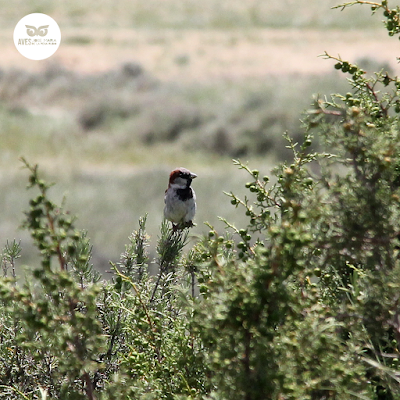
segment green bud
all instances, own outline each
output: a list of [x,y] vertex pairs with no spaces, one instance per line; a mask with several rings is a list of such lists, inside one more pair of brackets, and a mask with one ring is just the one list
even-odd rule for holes
[[314,181],[313,180],[311,177],[309,177],[304,180],[304,184],[308,186],[312,185]]
[[321,277],[321,269],[319,268],[315,268],[314,271],[314,275],[317,277]]
[[78,241],[81,237],[81,235],[79,231],[76,231],[71,237],[73,240]]
[[305,212],[301,211],[300,211],[298,215],[298,219],[301,221],[305,221],[307,218],[307,214]]
[[358,70],[356,66],[351,66],[349,70],[349,71],[351,74],[355,74],[357,71]]
[[68,245],[67,250],[67,252],[70,257],[74,255],[76,251],[76,250],[75,246],[71,245]]
[[269,217],[270,215],[270,210],[266,209],[268,210],[264,210],[262,214],[262,217],[265,218]]

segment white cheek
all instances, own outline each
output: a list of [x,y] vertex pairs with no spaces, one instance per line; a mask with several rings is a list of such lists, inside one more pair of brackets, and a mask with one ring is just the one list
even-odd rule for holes
[[187,186],[187,180],[179,177],[177,177],[173,182],[171,185],[171,187],[178,188],[186,188]]

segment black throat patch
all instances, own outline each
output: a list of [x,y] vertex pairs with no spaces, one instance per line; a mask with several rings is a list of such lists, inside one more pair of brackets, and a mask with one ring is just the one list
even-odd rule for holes
[[192,188],[188,186],[189,187],[187,187],[183,189],[177,189],[177,195],[180,201],[186,201],[193,198],[193,193]]

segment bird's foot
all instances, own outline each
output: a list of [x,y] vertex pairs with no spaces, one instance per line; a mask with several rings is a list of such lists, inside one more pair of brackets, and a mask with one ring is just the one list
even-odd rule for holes
[[182,230],[186,228],[194,227],[196,225],[191,221],[188,221],[186,222],[177,223],[177,224],[172,223],[172,228],[173,232],[175,232],[179,230]]

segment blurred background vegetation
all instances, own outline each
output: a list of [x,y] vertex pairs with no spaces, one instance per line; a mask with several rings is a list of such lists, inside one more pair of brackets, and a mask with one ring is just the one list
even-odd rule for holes
[[[339,2],[330,0],[205,0],[201,2],[193,0],[132,0],[128,1],[98,0],[59,2],[44,0],[6,2],[0,0],[0,47],[2,54],[0,63],[0,238],[2,243],[15,239],[23,241],[23,263],[29,263],[33,256],[26,233],[18,230],[30,194],[25,191],[27,175],[18,159],[22,155],[31,163],[38,163],[49,179],[58,183],[52,192],[56,202],[66,196],[66,207],[80,218],[76,226],[87,229],[93,245],[95,264],[107,269],[108,260],[117,260],[131,231],[137,228],[137,219],[148,212],[148,231],[155,236],[162,219],[163,197],[170,169],[183,165],[199,175],[194,185],[198,198],[197,227],[192,230],[193,236],[205,232],[204,220],[216,225],[218,216],[240,223],[223,191],[233,191],[241,196],[243,184],[235,178],[231,157],[254,162],[268,173],[277,161],[288,157],[282,135],[286,130],[295,138],[301,135],[301,112],[308,108],[314,97],[345,91],[347,84],[328,61],[318,58],[325,50],[356,62],[364,69],[395,71],[399,66],[392,61],[397,48],[395,42],[382,49],[381,40],[384,35],[378,18],[368,19],[369,7],[349,9],[338,18],[339,11],[329,11]],[[58,22],[62,33],[62,43],[56,54],[46,61],[31,61],[22,57],[13,46],[12,31],[20,17],[33,12],[47,13]],[[365,20],[369,21],[368,32],[364,31]]]

